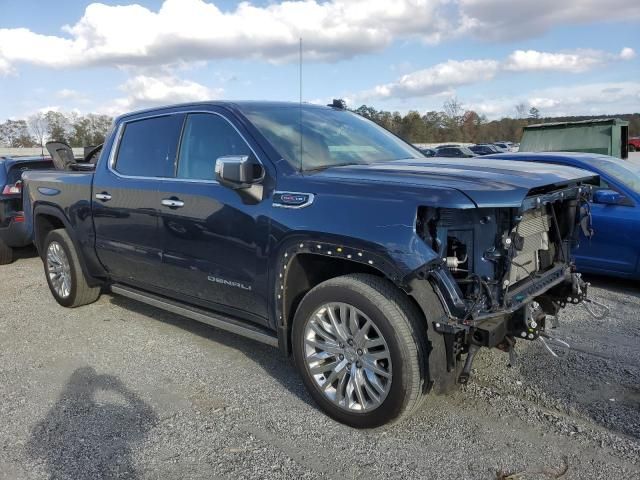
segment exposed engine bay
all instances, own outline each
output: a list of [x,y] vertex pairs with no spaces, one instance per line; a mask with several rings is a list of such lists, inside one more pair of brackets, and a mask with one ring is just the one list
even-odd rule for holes
[[449,321],[435,323],[434,329],[444,335],[447,347],[448,365],[453,369],[461,353],[468,352],[466,374],[461,375],[460,381],[464,382],[476,351],[480,346],[496,347],[509,352],[515,362],[513,349],[516,339],[541,340],[550,352],[554,354],[547,342],[560,342],[546,333],[547,320],[557,321],[558,311],[568,303],[579,303],[586,299],[588,286],[574,270],[570,257],[571,250],[576,246],[582,230],[584,237],[592,233],[589,222],[585,215],[592,189],[588,186],[581,186],[540,188],[530,192],[520,208],[483,208],[468,210],[423,207],[419,209],[416,227],[421,237],[441,258],[441,264],[429,271],[429,276],[438,287],[437,291],[447,292],[440,301],[447,302]]

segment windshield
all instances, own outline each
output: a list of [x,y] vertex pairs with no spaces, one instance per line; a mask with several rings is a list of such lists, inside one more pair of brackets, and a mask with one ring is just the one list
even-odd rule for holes
[[640,194],[640,166],[628,162],[624,164],[612,161],[604,161],[592,159],[594,167],[595,166],[611,177],[616,181],[630,189],[637,194]]
[[369,120],[347,111],[306,105],[301,108],[295,105],[275,106],[254,106],[250,105],[241,107],[244,114],[294,169],[311,170],[341,165],[366,164],[412,158],[425,158],[420,152]]

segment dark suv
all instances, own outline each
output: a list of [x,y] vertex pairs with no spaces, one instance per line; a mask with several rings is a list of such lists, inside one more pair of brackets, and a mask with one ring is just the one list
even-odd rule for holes
[[0,157],[0,265],[10,263],[13,259],[13,248],[27,246],[32,242],[30,230],[26,224],[23,212],[22,191],[22,173],[28,170],[39,169],[48,169],[52,168],[51,160],[39,156],[37,157]]
[[436,149],[436,157],[442,157],[465,158],[474,157],[477,155],[467,147],[463,146],[441,146]]
[[470,150],[475,154],[481,156],[494,154],[502,152],[492,145],[488,144],[477,144],[469,147]]
[[468,380],[474,356],[481,346],[512,351],[516,340],[534,340],[545,334],[545,320],[567,303],[583,301],[587,286],[573,271],[569,255],[578,233],[579,210],[589,198],[593,174],[568,167],[477,159],[427,159],[415,148],[368,120],[341,108],[269,102],[203,102],[137,112],[118,117],[93,171],[28,172],[25,176],[25,193],[30,203],[29,215],[52,295],[64,307],[78,307],[95,301],[105,290],[278,347],[292,357],[310,394],[329,416],[356,427],[373,427],[414,412],[427,392],[441,393]]

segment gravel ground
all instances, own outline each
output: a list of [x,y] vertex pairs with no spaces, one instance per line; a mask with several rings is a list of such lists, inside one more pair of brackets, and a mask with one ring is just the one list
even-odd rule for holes
[[403,424],[371,431],[357,431],[334,422],[315,409],[292,365],[275,349],[117,297],[104,294],[96,304],[75,310],[59,308],[48,292],[39,260],[26,251],[18,262],[1,268],[0,299],[0,479],[75,479],[94,478],[164,479],[259,478],[424,478],[533,479],[640,478],[640,288],[635,284],[594,278],[593,296],[613,307],[610,319],[596,322],[579,306],[566,310],[558,333],[575,347],[553,359],[539,343],[518,343],[519,363],[507,369],[507,354],[487,350],[479,352],[470,384],[452,396],[430,398],[421,413]]

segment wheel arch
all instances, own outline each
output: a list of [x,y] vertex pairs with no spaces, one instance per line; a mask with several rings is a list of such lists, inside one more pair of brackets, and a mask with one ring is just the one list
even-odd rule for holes
[[34,243],[41,258],[44,258],[44,242],[48,234],[52,231],[57,229],[64,228],[70,238],[77,253],[81,268],[89,285],[93,287],[102,285],[104,282],[94,277],[90,272],[80,246],[75,230],[62,210],[56,206],[44,204],[38,204],[34,206],[33,215]]
[[[421,281],[409,281],[412,275],[405,272],[384,255],[371,249],[356,245],[347,240],[340,242],[334,240],[314,241],[298,238],[288,242],[280,248],[273,271],[274,313],[280,349],[288,356],[291,352],[291,335],[293,319],[298,306],[305,294],[318,284],[331,278],[353,273],[369,273],[386,279],[404,293],[423,323],[425,331],[429,329],[426,319],[431,319],[433,312],[446,312],[446,306],[442,304],[443,296],[432,293],[438,291],[438,287],[425,279]],[[425,304],[425,298],[439,303],[437,306]],[[425,289],[432,294],[427,296],[423,293]]]

